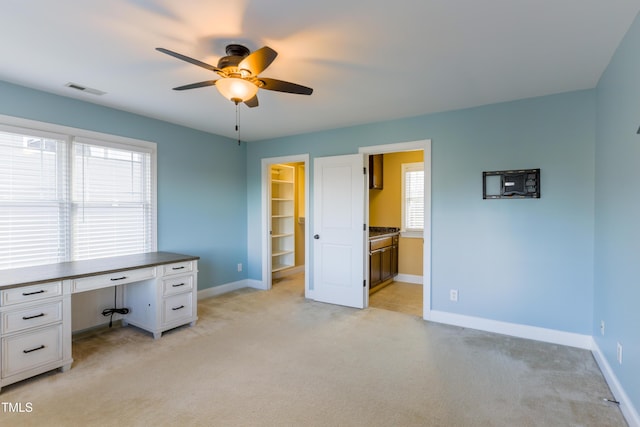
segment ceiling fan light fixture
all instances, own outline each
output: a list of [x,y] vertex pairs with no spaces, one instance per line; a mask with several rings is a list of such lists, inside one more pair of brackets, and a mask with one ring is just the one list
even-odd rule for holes
[[234,102],[244,102],[256,96],[258,88],[255,84],[241,78],[231,77],[223,78],[216,81],[216,86],[220,93],[226,98]]

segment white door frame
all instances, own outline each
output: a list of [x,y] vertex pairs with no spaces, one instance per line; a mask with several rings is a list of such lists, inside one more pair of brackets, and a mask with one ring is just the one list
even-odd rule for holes
[[[423,237],[424,241],[423,250],[423,317],[426,321],[431,319],[431,173],[431,139],[372,146],[359,147],[359,153],[363,153],[368,155],[417,150],[423,150],[424,172],[425,183],[424,188],[424,233]],[[365,206],[369,204],[368,192],[365,192]]]
[[310,221],[308,220],[309,212],[309,153],[305,154],[293,155],[279,157],[263,158],[261,163],[262,209],[261,207],[262,227],[262,288],[268,290],[272,288],[271,247],[271,237],[270,233],[271,225],[271,174],[270,167],[274,164],[303,162],[305,167],[304,175],[305,177],[304,189],[305,219],[304,231],[305,239],[305,298],[311,298],[309,287],[309,255],[310,251],[309,226]]

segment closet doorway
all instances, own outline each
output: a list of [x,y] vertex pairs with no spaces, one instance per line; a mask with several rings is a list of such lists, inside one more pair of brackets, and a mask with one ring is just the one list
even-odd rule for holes
[[279,283],[296,286],[308,297],[308,237],[308,228],[306,218],[308,210],[308,155],[299,155],[265,159],[262,162],[263,212],[263,229],[266,233],[263,237],[263,289],[270,289]]

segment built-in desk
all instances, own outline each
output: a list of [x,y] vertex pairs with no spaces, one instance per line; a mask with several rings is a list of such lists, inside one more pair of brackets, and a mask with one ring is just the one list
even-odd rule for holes
[[0,271],[0,387],[58,368],[64,371],[70,368],[73,361],[71,353],[71,294],[114,286],[123,285],[124,305],[129,311],[122,320],[123,325],[131,324],[152,333],[157,340],[164,331],[186,324],[194,325],[197,319],[197,264],[199,257],[165,252],[148,253],[20,268]]

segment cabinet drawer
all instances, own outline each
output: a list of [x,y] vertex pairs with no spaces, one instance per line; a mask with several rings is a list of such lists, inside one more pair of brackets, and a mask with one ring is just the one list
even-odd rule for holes
[[155,277],[155,267],[146,268],[129,270],[113,273],[75,279],[73,280],[72,289],[73,293],[130,283],[143,280],[150,279]]
[[22,308],[18,310],[8,311],[2,313],[2,333],[7,334],[30,328],[46,325],[52,323],[58,322],[62,320],[62,301],[56,301],[27,308]]
[[1,299],[0,304],[4,306],[29,302],[62,295],[62,284],[61,280],[56,282],[52,282],[8,289],[0,291]]
[[58,324],[31,332],[27,332],[9,337],[2,338],[2,377],[5,378],[10,376],[33,368],[60,360],[62,360],[62,325]]
[[188,275],[184,276],[173,277],[168,279],[163,279],[163,295],[166,296],[172,295],[193,290],[194,276],[192,275]]
[[163,324],[171,324],[182,319],[189,319],[193,317],[193,292],[188,292],[168,297],[163,300]]
[[175,263],[164,265],[162,267],[162,273],[164,276],[180,274],[189,273],[193,271],[194,267],[194,261],[186,261],[184,262]]
[[370,241],[370,249],[371,251],[392,245],[392,238],[390,237],[384,237],[386,238],[382,238]]

